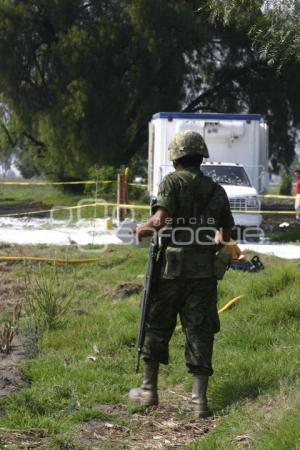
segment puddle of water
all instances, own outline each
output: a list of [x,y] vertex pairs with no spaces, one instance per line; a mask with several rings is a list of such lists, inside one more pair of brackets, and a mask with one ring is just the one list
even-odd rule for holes
[[243,250],[249,250],[258,253],[275,256],[286,259],[296,259],[300,258],[300,245],[294,244],[288,244],[240,244],[239,247]]
[[[65,246],[75,244],[82,246],[94,244],[95,245],[122,244],[121,240],[116,236],[116,230],[104,230],[102,219],[91,220],[83,219],[72,224],[66,225],[66,222],[57,220],[53,221],[47,218],[30,218],[26,217],[18,218],[10,218],[0,217],[0,242],[13,244],[26,245],[44,244]],[[268,238],[264,238],[260,243],[238,244],[242,250],[248,250],[259,253],[271,255],[287,259],[296,259],[300,258],[300,244],[277,244],[271,242]]]
[[52,245],[69,245],[73,244],[84,245],[96,244],[94,245],[120,244],[121,242],[116,236],[114,231],[108,231],[103,229],[103,223],[99,220],[82,220],[70,225],[66,226],[66,222],[62,221],[50,221],[49,219],[27,218],[0,218],[0,242],[23,245],[47,244]]

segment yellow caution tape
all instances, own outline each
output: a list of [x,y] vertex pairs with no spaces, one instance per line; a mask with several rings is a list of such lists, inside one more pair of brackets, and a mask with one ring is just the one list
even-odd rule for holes
[[147,184],[133,183],[128,183],[128,186],[132,186],[136,187],[147,188],[148,186]]
[[[23,181],[4,181],[0,180],[0,185],[6,185],[27,186],[34,185],[38,186],[59,185],[70,185],[93,184],[107,184],[116,183],[116,181],[109,180],[91,181],[93,180],[81,181],[58,182],[44,181],[27,181],[29,182]],[[259,198],[264,198],[268,199],[272,198],[283,199],[296,199],[296,196],[266,194],[264,195],[258,195]],[[147,184],[137,183],[128,183],[128,186],[132,186],[136,187],[147,188],[148,186]],[[125,176],[128,175],[128,167],[125,171]]]
[[237,297],[236,297],[231,300],[223,307],[218,311],[219,314],[222,313],[228,309],[233,305],[243,298],[245,297],[245,295],[241,295]]
[[280,214],[289,215],[293,215],[297,214],[297,211],[289,211],[291,210],[285,211],[281,211],[263,210],[231,210],[232,213],[247,214]]
[[0,261],[30,261],[45,262],[61,264],[79,264],[94,263],[100,261],[100,258],[77,259],[73,259],[51,258],[43,257],[21,256],[0,256]]
[[92,181],[88,180],[90,181],[84,181],[64,182],[47,182],[49,181],[42,182],[24,182],[4,181],[0,181],[1,186],[2,185],[7,185],[32,186],[38,186],[59,185],[71,185],[92,184],[110,184],[114,182],[112,181]]
[[267,194],[265,195],[258,195],[259,198],[264,198],[268,199],[272,198],[283,199],[290,199],[290,200],[298,198],[295,196],[281,195],[277,195]]
[[[103,202],[99,203],[96,202],[91,204],[72,206],[58,207],[54,207],[51,209],[34,211],[22,212],[9,213],[1,216],[0,217],[13,217],[34,215],[50,213],[50,212],[68,210],[77,210],[86,208],[97,207],[116,207],[126,209],[147,210],[151,209],[149,205],[124,204],[110,203]],[[290,215],[294,215],[298,213],[295,211],[282,211],[260,210],[232,210],[232,213],[241,214],[269,214]]]
[[[90,181],[84,181],[62,182],[53,182],[47,181],[43,182],[35,181],[37,182],[5,181],[0,181],[0,185],[25,186],[49,186],[54,185],[52,186],[69,185],[81,185],[85,184],[89,185],[94,184],[109,184],[116,183],[116,181],[106,180],[98,181],[94,181],[88,180]],[[147,184],[133,183],[128,183],[128,186],[131,186],[143,188],[147,188]]]
[[0,217],[11,217],[24,216],[33,215],[44,214],[57,211],[77,210],[86,208],[103,206],[110,207],[117,207],[125,209],[136,209],[149,210],[151,206],[145,205],[134,205],[124,204],[108,203],[102,202],[104,203],[95,203],[83,205],[64,207],[54,207],[51,209],[34,211],[9,213],[4,215],[0,215]]

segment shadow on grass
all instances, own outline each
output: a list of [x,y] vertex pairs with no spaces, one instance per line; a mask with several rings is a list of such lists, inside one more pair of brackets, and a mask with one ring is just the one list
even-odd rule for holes
[[220,385],[211,393],[212,403],[213,408],[215,412],[219,412],[230,407],[236,403],[248,399],[254,399],[258,397],[264,391],[270,389],[271,386],[270,383],[264,383],[246,382],[238,384],[228,382]]

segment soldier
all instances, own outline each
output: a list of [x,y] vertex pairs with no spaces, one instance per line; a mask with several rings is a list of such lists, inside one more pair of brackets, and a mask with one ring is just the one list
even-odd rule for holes
[[212,363],[212,355],[214,336],[220,328],[217,306],[217,281],[214,274],[214,263],[216,248],[222,246],[220,242],[215,242],[216,229],[220,231],[219,240],[229,241],[233,222],[228,199],[224,189],[210,178],[203,175],[200,169],[203,158],[209,156],[207,147],[201,135],[195,132],[187,131],[177,133],[169,146],[169,156],[176,171],[164,177],[160,186],[157,201],[153,208],[153,214],[147,223],[137,228],[137,234],[140,239],[156,232],[167,225],[171,230],[171,236],[163,247],[160,257],[161,267],[159,279],[152,291],[152,300],[146,327],[146,333],[142,356],[144,361],[144,378],[141,388],[130,389],[129,399],[149,407],[158,404],[157,382],[160,363],[168,364],[168,344],[176,326],[177,316],[179,314],[185,336],[185,357],[187,369],[193,375],[192,404],[198,418],[210,416],[206,395],[209,377],[213,374]]

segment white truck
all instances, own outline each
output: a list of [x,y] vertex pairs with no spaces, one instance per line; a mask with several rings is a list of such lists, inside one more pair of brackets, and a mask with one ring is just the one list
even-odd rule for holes
[[203,172],[221,184],[227,193],[232,210],[241,212],[233,212],[236,227],[259,227],[262,221],[262,217],[260,213],[254,214],[249,211],[260,211],[260,202],[257,194],[267,192],[269,179],[268,172],[268,127],[259,114],[182,113],[174,113],[162,112],[154,115],[149,125],[148,187],[152,201],[157,195],[158,187],[163,177],[168,173],[174,170],[172,164],[168,158],[168,145],[175,134],[180,131],[189,130],[199,132],[203,137],[207,145],[210,156],[201,167]]

